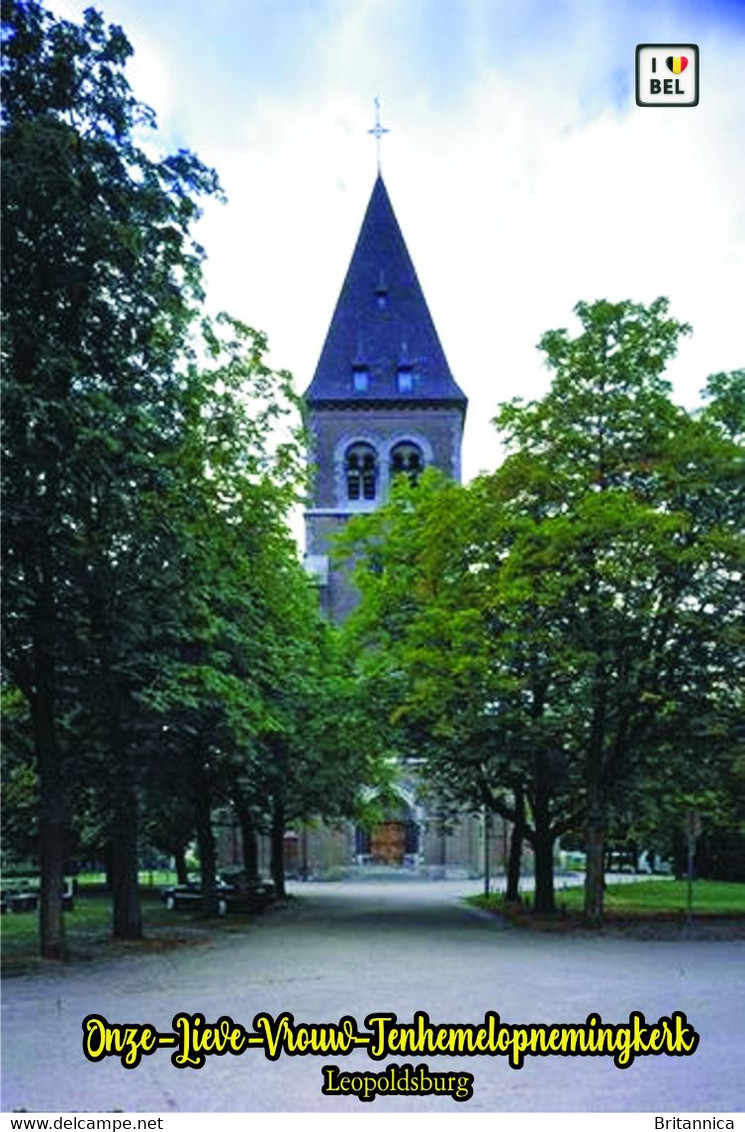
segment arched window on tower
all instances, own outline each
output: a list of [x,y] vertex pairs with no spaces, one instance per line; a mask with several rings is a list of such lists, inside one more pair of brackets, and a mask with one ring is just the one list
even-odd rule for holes
[[370,444],[358,443],[348,447],[345,457],[345,473],[348,500],[372,500],[376,499],[378,474],[377,457],[375,450]]
[[424,466],[422,451],[419,446],[408,440],[395,445],[390,454],[390,473],[391,479],[400,474],[407,474],[412,485],[416,484]]

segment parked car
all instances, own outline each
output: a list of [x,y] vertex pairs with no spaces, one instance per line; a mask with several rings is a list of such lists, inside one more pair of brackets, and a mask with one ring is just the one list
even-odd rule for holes
[[[262,911],[275,897],[274,882],[259,879],[249,880],[241,873],[226,873],[218,876],[216,885],[217,913],[222,916],[230,912],[243,912]],[[162,890],[161,897],[167,909],[178,911],[200,911],[203,901],[203,894],[198,882],[190,880],[187,884],[170,886]]]

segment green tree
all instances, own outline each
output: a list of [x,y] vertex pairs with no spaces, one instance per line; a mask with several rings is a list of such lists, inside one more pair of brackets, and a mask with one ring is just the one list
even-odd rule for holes
[[[374,515],[349,524],[345,552],[359,559],[356,577],[363,599],[351,623],[367,663],[387,672],[399,686],[393,716],[419,728],[417,755],[426,754],[426,775],[464,803],[485,805],[523,827],[535,853],[537,909],[553,909],[553,848],[557,835],[582,826],[587,849],[586,916],[594,924],[602,919],[605,845],[608,828],[638,811],[660,760],[681,770],[689,758],[698,758],[690,732],[691,718],[699,719],[701,742],[712,743],[714,711],[737,655],[738,543],[742,506],[733,490],[743,457],[731,437],[742,386],[735,375],[718,375],[710,384],[711,404],[699,415],[675,407],[662,371],[687,327],[670,318],[662,298],[647,308],[630,302],[578,304],[579,335],[550,331],[540,343],[555,374],[550,392],[540,402],[505,404],[496,419],[510,451],[500,470],[463,489],[426,474],[416,487],[396,484],[389,504]],[[700,763],[704,789],[717,779],[712,757]]]
[[[64,952],[61,895],[76,747],[70,730],[81,688],[94,673],[105,683],[107,665],[123,653],[112,634],[131,617],[122,607],[110,618],[109,592],[120,558],[136,538],[137,500],[158,478],[158,457],[174,419],[174,369],[198,295],[201,251],[189,235],[199,196],[217,190],[215,176],[187,151],[154,161],[137,144],[138,131],[152,124],[152,113],[133,100],[123,72],[131,49],[120,27],[106,28],[100,15],[89,8],[81,26],[55,18],[32,0],[4,0],[2,147],[4,182],[2,242],[4,397],[3,455],[4,661],[9,678],[29,703],[39,790],[41,953],[58,959]],[[125,833],[130,787],[124,755],[118,805],[120,831]],[[117,714],[101,721],[98,729],[108,728],[106,743],[119,742]],[[124,914],[121,934],[137,934],[136,908]],[[120,691],[109,683],[104,700],[109,709]],[[116,583],[123,605],[130,587]]]
[[[729,495],[736,450],[709,419],[699,420],[673,405],[662,372],[687,327],[668,317],[666,300],[658,299],[647,308],[631,302],[579,304],[575,310],[583,329],[575,338],[564,331],[549,332],[540,342],[554,375],[551,391],[541,402],[504,406],[497,419],[513,452],[498,474],[509,489],[516,511],[529,517],[528,538],[534,542],[543,565],[542,602],[566,644],[557,661],[567,680],[566,749],[582,769],[587,867],[585,914],[592,924],[602,920],[605,837],[613,805],[638,783],[644,759],[679,738],[691,697],[702,711],[708,694],[732,664],[732,630],[737,602],[735,518]],[[522,552],[516,543],[515,561],[520,572]]]
[[[288,373],[272,371],[265,363],[265,338],[224,315],[215,326],[204,326],[210,354],[207,364],[191,364],[182,386],[180,423],[166,482],[152,503],[164,533],[160,573],[168,619],[155,646],[159,673],[145,693],[146,703],[160,715],[170,766],[167,778],[181,786],[174,791],[175,809],[191,808],[198,839],[206,910],[215,903],[216,856],[211,816],[215,805],[230,803],[230,783],[236,783],[258,735],[275,727],[271,697],[281,676],[273,658],[277,648],[277,605],[300,579],[305,584],[287,528],[287,517],[303,481],[297,405]],[[163,780],[160,772],[149,780],[157,804]],[[293,627],[281,626],[291,641]]]
[[[703,392],[705,407],[694,414],[694,423],[677,437],[675,477],[670,479],[671,506],[689,516],[689,542],[710,531],[708,563],[696,579],[696,592],[687,598],[688,618],[680,620],[676,633],[677,695],[665,707],[664,726],[658,727],[657,746],[645,760],[643,806],[628,807],[629,827],[663,846],[667,855],[675,858],[677,872],[685,870],[687,851],[683,832],[686,814],[695,809],[702,819],[702,833],[697,842],[696,872],[733,880],[742,876],[743,847],[742,832],[743,807],[742,782],[737,769],[742,743],[742,640],[741,603],[738,592],[737,533],[741,529],[744,503],[742,442],[745,437],[745,370],[711,375]],[[710,632],[701,636],[697,630],[702,620],[710,623]]]
[[430,470],[415,487],[403,480],[396,484],[389,503],[373,516],[350,524],[348,537],[360,563],[356,576],[363,600],[350,621],[350,631],[363,651],[363,664],[388,693],[382,700],[398,727],[398,749],[424,761],[423,782],[434,804],[449,802],[511,821],[513,834],[508,873],[508,898],[517,898],[522,844],[526,839],[534,850],[537,910],[553,910],[553,844],[578,815],[557,705],[560,683],[547,658],[562,644],[535,595],[526,591],[543,572],[523,557],[521,574],[516,575],[512,553],[522,529],[500,497],[496,480],[487,476],[464,489]]

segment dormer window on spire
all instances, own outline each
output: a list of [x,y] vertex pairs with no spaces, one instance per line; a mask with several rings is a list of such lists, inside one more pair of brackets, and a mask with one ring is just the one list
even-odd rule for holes
[[405,362],[399,364],[397,368],[397,392],[401,394],[411,394],[414,390],[414,370],[411,364]]
[[353,367],[352,378],[353,391],[356,393],[365,393],[369,391],[370,385],[370,373],[369,366],[365,363],[354,363]]
[[388,295],[389,293],[383,269],[381,268],[377,285],[375,291],[377,306],[379,310],[385,310],[388,304]]

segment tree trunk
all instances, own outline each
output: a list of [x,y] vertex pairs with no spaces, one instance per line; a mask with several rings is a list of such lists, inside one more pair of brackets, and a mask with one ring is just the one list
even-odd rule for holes
[[218,914],[218,902],[216,888],[216,850],[211,811],[211,794],[201,761],[201,751],[196,751],[194,757],[196,762],[195,773],[195,821],[200,860],[200,871],[202,902],[201,914],[206,917]]
[[178,885],[186,885],[188,882],[188,874],[186,860],[186,848],[183,844],[175,847],[173,854],[177,879]]
[[508,862],[506,896],[507,902],[515,903],[519,901],[519,888],[522,852],[525,827],[525,803],[522,789],[518,788],[515,792],[515,821],[511,832]]
[[[112,865],[113,935],[115,939],[130,940],[142,938],[142,918],[139,888],[139,804],[130,745],[121,725],[120,714],[122,704],[119,691],[114,682],[107,679],[106,691],[109,755],[117,762],[110,787],[113,812],[111,833],[112,839]],[[111,663],[105,643],[101,648],[109,672]]]
[[555,912],[554,876],[553,867],[553,852],[554,838],[550,831],[536,830],[533,843],[534,851],[535,882],[534,909],[538,914],[550,915]]
[[244,871],[248,882],[259,880],[258,857],[258,846],[257,831],[250,810],[240,789],[235,788],[233,801],[241,832],[243,863]]
[[685,879],[687,868],[687,851],[686,840],[681,829],[676,827],[673,832],[673,864],[674,876],[676,880],[680,880]]
[[286,896],[285,880],[284,837],[285,828],[284,802],[281,796],[275,795],[272,806],[271,849],[271,872],[277,898]]
[[534,824],[534,875],[535,879],[534,910],[540,914],[551,914],[555,913],[553,852],[554,838],[551,828],[547,792],[542,788],[536,791],[533,810]]
[[588,801],[588,813],[586,825],[586,871],[584,901],[584,918],[588,925],[594,927],[602,926],[604,906],[605,818],[599,783],[592,782],[593,789]]
[[640,852],[640,848],[638,842],[632,838],[629,842],[631,864],[635,874],[639,874]]
[[34,664],[36,679],[36,691],[31,703],[35,751],[39,780],[39,834],[40,880],[39,924],[41,956],[59,962],[65,955],[64,921],[62,904],[67,826],[66,790],[61,766],[55,726],[54,665],[49,638],[52,622],[51,594],[42,595],[38,627],[34,642]]
[[[18,548],[22,571],[32,594],[30,637],[31,646],[26,684],[33,731],[33,741],[39,789],[39,856],[40,874],[39,919],[40,954],[44,958],[60,962],[66,954],[63,909],[63,887],[69,826],[66,782],[56,723],[57,701],[56,668],[60,631],[57,613],[59,594],[50,532],[58,499],[57,469],[59,454],[50,442],[44,442],[42,460],[45,471],[45,487],[43,497],[33,494],[26,500],[28,523],[23,525]],[[29,355],[29,374],[34,368]]]
[[142,938],[142,922],[138,870],[138,807],[136,791],[132,785],[128,783],[118,787],[112,826],[113,935],[115,939],[129,940]]
[[607,651],[604,639],[600,597],[600,586],[592,548],[588,545],[586,551],[589,627],[592,637],[592,646],[596,654],[592,683],[592,713],[588,745],[586,753],[585,776],[587,803],[586,832],[586,871],[584,901],[584,918],[589,927],[600,927],[603,921],[604,899],[606,812],[606,772],[605,759],[607,735],[606,708],[609,686],[605,656]]
[[40,949],[43,959],[62,960],[66,953],[62,899],[64,883],[65,845],[67,826],[65,795],[54,731],[51,702],[45,703],[41,694],[34,705],[34,720],[35,740],[39,778],[39,826],[40,892],[39,915]]
[[258,838],[255,826],[250,821],[245,824],[241,823],[242,835],[244,869],[248,882],[259,880],[258,854]]

